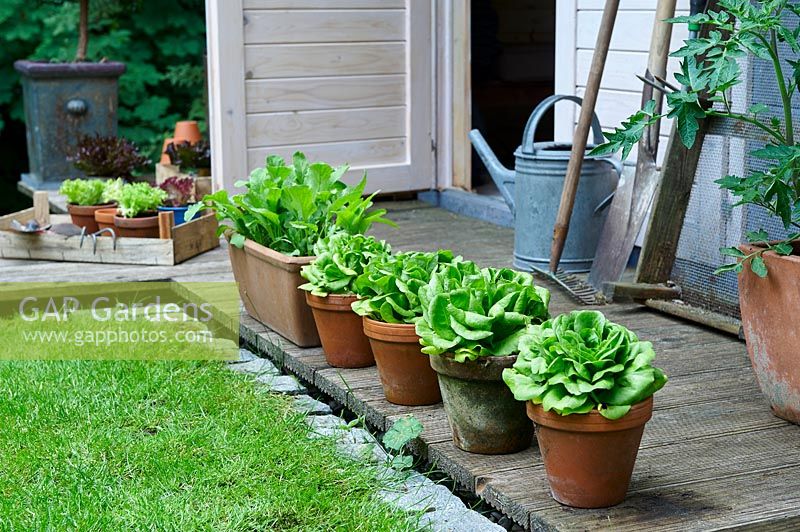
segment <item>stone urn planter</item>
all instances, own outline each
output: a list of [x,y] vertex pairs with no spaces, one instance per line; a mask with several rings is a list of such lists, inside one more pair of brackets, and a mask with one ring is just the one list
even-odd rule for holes
[[126,71],[125,63],[113,62],[93,63],[89,62],[53,63],[19,60],[14,63],[15,70],[21,74],[24,101],[29,169],[29,173],[22,176],[23,182],[34,189],[57,189],[62,181],[75,176],[75,171],[67,157],[80,135],[90,135],[98,133],[104,136],[116,136],[118,78]]
[[309,292],[305,292],[306,301],[312,311],[323,350],[327,361],[331,366],[345,368],[358,368],[372,366],[375,362],[368,338],[364,334],[361,317],[354,313],[351,308],[351,304],[357,300],[357,296],[350,294],[329,294],[323,298]]
[[587,414],[561,415],[553,411],[545,412],[541,405],[527,402],[527,413],[536,426],[536,435],[553,497],[556,501],[569,506],[581,508],[599,508],[612,506],[622,502],[627,492],[645,425],[652,415],[653,396],[633,406],[627,415],[615,420],[609,420],[595,410]]
[[436,374],[431,366],[428,355],[422,354],[419,337],[416,333],[414,324],[394,324],[377,321],[365,316],[363,320],[363,329],[370,342],[386,399],[391,403],[409,406],[431,405],[441,401],[441,395]]
[[312,347],[321,345],[311,309],[306,303],[304,293],[297,288],[306,281],[300,275],[300,268],[313,260],[314,256],[300,257],[287,256],[250,240],[246,240],[242,249],[229,244],[229,253],[235,280],[238,284],[241,299],[249,315],[297,345],[301,347]]
[[[763,257],[769,273],[765,278],[758,277],[747,265],[738,276],[741,316],[749,357],[759,385],[776,416],[800,425],[800,328],[797,324],[797,318],[800,314],[800,256],[780,256],[773,252],[764,252]],[[747,254],[757,251],[757,246],[743,245],[739,248]],[[795,251],[799,247],[796,240]]]
[[524,403],[515,400],[513,395],[502,379],[502,370],[512,367],[517,357],[513,356],[492,357],[488,356],[461,363],[454,361],[452,354],[430,355],[430,364],[437,373],[445,410],[453,433],[454,444],[464,451],[481,454],[507,454],[522,451],[530,446],[534,429],[527,417]]

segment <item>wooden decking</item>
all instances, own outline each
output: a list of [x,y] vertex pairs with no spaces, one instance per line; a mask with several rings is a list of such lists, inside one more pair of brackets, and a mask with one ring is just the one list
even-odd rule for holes
[[[743,343],[732,337],[634,305],[611,305],[601,308],[610,318],[625,325],[655,344],[657,363],[671,379],[656,397],[654,415],[646,429],[627,500],[615,508],[600,510],[575,510],[558,505],[551,499],[536,445],[524,452],[506,456],[471,455],[453,447],[449,426],[441,407],[402,407],[386,403],[375,368],[344,370],[328,367],[320,349],[300,349],[245,315],[241,318],[243,339],[286,369],[362,416],[374,429],[385,430],[398,417],[412,413],[425,425],[424,434],[413,446],[416,452],[522,525],[535,529],[576,530],[604,528],[618,530],[703,530],[741,527],[762,530],[800,530],[800,428],[774,417],[758,391]],[[401,229],[377,227],[374,234],[390,241],[395,249],[422,249],[449,248],[484,265],[510,265],[513,232],[413,202],[392,205],[392,216]],[[105,281],[171,279],[178,281],[232,280],[225,250],[221,248],[174,267],[125,267],[25,261],[0,261],[0,281]],[[553,287],[552,313],[574,309],[574,304]]]

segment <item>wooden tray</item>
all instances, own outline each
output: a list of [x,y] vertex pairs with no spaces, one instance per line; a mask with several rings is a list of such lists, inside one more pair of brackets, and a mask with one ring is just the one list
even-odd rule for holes
[[49,211],[47,193],[39,191],[34,193],[34,207],[0,217],[0,258],[123,264],[154,265],[174,265],[219,246],[219,239],[216,234],[218,223],[213,214],[207,214],[178,226],[174,226],[174,216],[172,212],[159,212],[159,238],[140,238],[122,237],[116,238],[116,247],[111,236],[104,236],[94,239],[89,235],[66,236],[50,232],[38,234],[24,234],[9,230],[13,219],[23,224],[35,218],[42,224],[70,222],[67,216],[50,216]]

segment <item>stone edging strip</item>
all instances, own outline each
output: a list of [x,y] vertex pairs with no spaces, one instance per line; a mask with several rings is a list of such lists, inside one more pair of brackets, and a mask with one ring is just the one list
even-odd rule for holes
[[[254,382],[266,391],[294,396],[294,409],[307,415],[306,421],[310,428],[308,438],[331,438],[335,443],[337,452],[354,460],[371,463],[375,469],[376,475],[387,486],[375,495],[388,504],[408,512],[419,512],[421,516],[420,525],[435,531],[469,532],[506,530],[468,507],[445,486],[437,484],[421,473],[414,471],[399,472],[385,465],[390,458],[373,435],[363,428],[350,425],[345,419],[333,414],[330,406],[307,395],[308,390],[295,376],[283,374],[270,360],[262,358],[243,348],[238,360],[228,362],[227,367],[233,371],[254,376]],[[250,345],[256,345],[256,342],[249,341]]]

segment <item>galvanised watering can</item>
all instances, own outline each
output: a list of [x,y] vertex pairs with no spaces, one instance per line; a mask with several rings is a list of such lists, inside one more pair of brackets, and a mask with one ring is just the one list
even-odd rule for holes
[[[532,265],[542,269],[549,269],[549,258],[553,231],[571,151],[571,143],[534,142],[535,132],[542,117],[557,101],[568,100],[581,105],[582,99],[576,96],[556,95],[547,98],[536,107],[528,121],[523,134],[522,143],[515,152],[516,161],[515,170],[509,170],[500,163],[478,130],[472,130],[469,135],[474,147],[486,166],[515,218],[515,234],[514,267],[528,271]],[[622,172],[622,162],[612,156],[588,156],[593,145],[589,145],[584,160],[568,236],[559,266],[566,271],[587,272],[591,267],[610,202]],[[603,142],[602,130],[598,118],[594,114],[592,124],[594,146]]]

